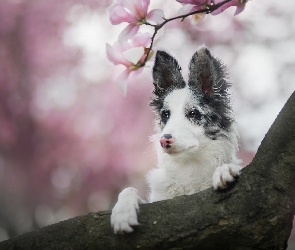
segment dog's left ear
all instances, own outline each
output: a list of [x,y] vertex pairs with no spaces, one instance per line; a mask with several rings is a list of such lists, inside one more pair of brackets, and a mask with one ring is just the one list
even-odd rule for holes
[[178,88],[182,88],[186,85],[181,74],[181,69],[176,59],[164,51],[157,51],[155,62],[153,69],[153,77],[155,89],[160,91],[162,92],[168,90],[166,89]]
[[216,94],[221,95],[226,95],[229,84],[226,80],[226,76],[225,67],[220,61],[212,56],[210,52],[206,47],[203,47],[197,51],[193,56],[189,65],[189,79],[188,84],[190,88],[195,89],[205,95],[211,96]]

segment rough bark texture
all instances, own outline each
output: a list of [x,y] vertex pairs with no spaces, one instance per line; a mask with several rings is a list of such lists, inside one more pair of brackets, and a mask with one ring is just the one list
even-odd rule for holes
[[217,192],[209,189],[190,196],[181,196],[171,200],[142,205],[139,220],[141,225],[137,227],[134,233],[127,235],[114,235],[110,226],[110,212],[99,212],[73,218],[44,228],[40,230],[22,235],[0,243],[0,249],[25,249],[29,250],[42,249],[175,249],[286,249],[288,240],[292,227],[294,207],[295,185],[295,93],[293,93],[265,137],[252,163],[244,169],[238,181],[229,190]]

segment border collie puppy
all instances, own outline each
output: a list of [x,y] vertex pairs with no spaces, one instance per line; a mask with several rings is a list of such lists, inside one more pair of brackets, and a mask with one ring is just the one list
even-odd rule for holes
[[[214,189],[224,189],[240,174],[241,162],[236,155],[238,148],[237,131],[232,117],[228,90],[230,86],[227,77],[224,65],[218,59],[214,58],[206,47],[201,47],[193,56],[189,65],[189,79],[186,84],[181,74],[181,69],[176,60],[165,51],[157,51],[153,72],[154,88],[152,100],[150,104],[154,108],[156,115],[156,134],[151,137],[155,143],[158,157],[158,166],[147,174],[147,182],[150,190],[149,202],[170,199],[180,195],[189,195],[208,188],[212,185]],[[112,211],[111,224],[115,233],[128,233],[133,231],[132,226],[138,225],[137,214],[139,210],[139,204],[145,203],[135,188],[130,187],[125,189],[119,194],[118,201]]]

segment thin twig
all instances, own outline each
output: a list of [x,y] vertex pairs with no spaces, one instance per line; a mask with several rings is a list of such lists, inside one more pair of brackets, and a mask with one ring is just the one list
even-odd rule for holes
[[147,51],[145,59],[139,66],[141,67],[145,66],[146,63],[152,50],[153,44],[154,44],[154,40],[158,31],[167,23],[177,19],[183,19],[180,21],[183,21],[186,17],[197,14],[201,13],[205,13],[207,14],[211,13],[226,3],[227,3],[232,0],[226,0],[217,4],[210,5],[203,9],[188,13],[188,14],[181,15],[171,18],[167,19],[163,19],[166,20],[160,24],[156,25],[151,24],[147,22],[145,22],[142,24],[148,25],[154,27],[154,33],[151,39],[151,43],[150,46]]

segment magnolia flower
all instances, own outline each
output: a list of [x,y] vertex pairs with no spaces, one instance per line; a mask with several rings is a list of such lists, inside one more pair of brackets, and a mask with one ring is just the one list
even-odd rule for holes
[[[205,7],[209,6],[213,4],[218,4],[224,1],[225,0],[176,0],[184,5],[180,11],[182,15],[187,14],[191,12],[203,9]],[[216,10],[211,13],[212,15],[216,15],[221,13],[226,9],[232,6],[236,6],[237,7],[235,12],[235,16],[236,15],[240,13],[244,10],[245,5],[248,0],[230,0],[230,1],[226,3],[221,6]],[[205,14],[203,13],[199,13],[201,14],[194,15],[192,20],[192,22],[196,23],[203,19]],[[195,16],[196,20],[194,22],[194,16]]]
[[[212,15],[216,15],[221,13],[226,9],[232,6],[236,6],[237,7],[235,12],[234,15],[237,15],[243,11],[248,0],[232,0],[227,3],[226,3],[220,7],[216,10],[211,13]],[[217,4],[225,0],[215,0],[214,3]]]
[[147,11],[149,6],[150,0],[116,0],[116,2],[111,5],[107,8],[109,15],[110,22],[114,25],[121,24],[119,23],[125,22],[129,23],[127,27],[120,33],[119,38],[119,42],[124,42],[133,37],[138,31],[140,25],[147,22],[154,25],[162,23],[164,15],[162,10],[158,9],[151,10],[150,12]]
[[[143,63],[147,55],[148,49],[151,39],[151,34],[147,33],[141,34],[139,33],[132,39],[125,43],[115,42],[112,46],[106,43],[106,51],[107,57],[109,61],[116,65],[122,65],[127,68],[120,74],[116,80],[117,84],[122,91],[125,96],[127,91],[127,84],[131,74],[133,77],[141,73],[143,69]],[[151,56],[150,54],[148,60]]]
[[211,2],[211,0],[176,0],[179,2],[183,4],[190,4],[198,6],[198,5],[201,6],[208,2]]
[[[181,15],[185,15],[192,12],[200,10],[206,7],[208,3],[209,4],[212,2],[209,0],[176,0],[179,2],[185,5],[179,10],[179,14]],[[191,18],[191,22],[192,24],[196,24],[203,20],[205,16],[205,13],[197,13],[199,14],[192,15]]]

